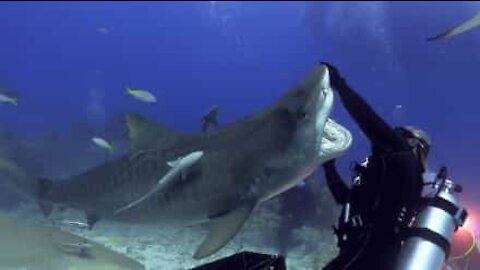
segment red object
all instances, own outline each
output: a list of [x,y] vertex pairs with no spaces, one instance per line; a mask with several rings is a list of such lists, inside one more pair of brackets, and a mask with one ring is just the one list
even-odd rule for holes
[[472,232],[465,228],[459,228],[459,230],[454,234],[451,246],[451,250],[450,253],[452,257],[461,256],[471,247],[474,240],[473,237]]
[[451,250],[448,265],[451,267],[443,269],[460,270],[475,270],[480,269],[480,248],[477,247],[478,239],[480,232],[480,216],[474,207],[467,207],[469,215],[464,225],[458,229],[458,231],[454,234],[451,245]]

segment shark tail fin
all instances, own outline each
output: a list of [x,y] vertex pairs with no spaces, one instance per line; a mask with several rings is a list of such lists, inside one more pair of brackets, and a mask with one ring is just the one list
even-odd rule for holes
[[52,187],[54,183],[50,180],[44,179],[38,179],[34,177],[29,174],[22,168],[13,162],[9,160],[4,158],[0,158],[0,175],[5,176],[5,178],[10,187],[25,196],[37,201],[44,215],[47,216],[49,215],[52,209],[52,204],[46,200],[46,196],[49,191]]

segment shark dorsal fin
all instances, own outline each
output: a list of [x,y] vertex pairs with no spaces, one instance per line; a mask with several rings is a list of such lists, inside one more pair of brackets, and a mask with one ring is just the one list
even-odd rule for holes
[[184,136],[176,132],[137,114],[127,114],[126,119],[129,134],[130,144],[130,151],[137,151],[149,149],[156,147],[167,148],[176,142]]

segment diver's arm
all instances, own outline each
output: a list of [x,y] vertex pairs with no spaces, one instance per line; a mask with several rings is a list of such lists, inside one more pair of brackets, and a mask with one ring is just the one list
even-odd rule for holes
[[335,160],[331,160],[324,163],[323,166],[325,172],[326,180],[328,186],[335,200],[339,204],[343,204],[346,202],[349,190],[349,189],[339,174],[336,168],[335,164]]
[[342,102],[347,111],[359,126],[362,131],[369,139],[372,145],[393,146],[391,147],[395,148],[404,144],[401,141],[390,126],[373,110],[369,104],[346,83],[345,79],[341,77],[337,69],[333,66],[324,62],[323,64],[327,65],[330,75],[331,84],[338,92]]
[[363,133],[368,137],[372,144],[379,145],[390,145],[394,147],[401,144],[398,137],[393,130],[371,107],[363,98],[345,83],[343,83],[337,90],[344,106],[351,116],[359,126]]

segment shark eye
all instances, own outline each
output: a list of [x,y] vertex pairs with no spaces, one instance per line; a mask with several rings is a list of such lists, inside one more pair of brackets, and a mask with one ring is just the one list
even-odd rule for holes
[[301,110],[300,109],[297,113],[297,119],[299,120],[303,120],[307,118],[308,116],[308,115],[305,111]]

